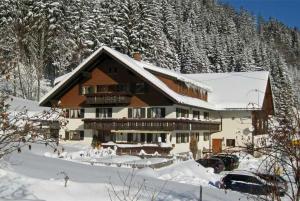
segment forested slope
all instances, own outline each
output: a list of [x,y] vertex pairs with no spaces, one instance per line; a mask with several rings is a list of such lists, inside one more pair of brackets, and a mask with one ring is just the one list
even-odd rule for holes
[[70,71],[93,51],[102,45],[107,45],[129,55],[135,51],[141,51],[143,59],[162,67],[174,69],[183,73],[247,71],[269,70],[271,74],[277,110],[280,115],[288,112],[288,107],[294,103],[292,86],[299,95],[300,41],[300,31],[290,28],[274,19],[265,20],[261,18],[257,19],[245,10],[237,11],[227,5],[222,5],[212,0],[101,0],[0,0],[0,56],[1,68],[12,68],[12,74],[16,82],[5,83],[5,89],[16,95],[31,99],[38,100],[47,89],[45,85],[45,80],[52,82],[55,77]]

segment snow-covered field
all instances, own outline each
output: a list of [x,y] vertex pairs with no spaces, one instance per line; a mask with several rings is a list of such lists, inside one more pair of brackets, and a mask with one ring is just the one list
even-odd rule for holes
[[[62,159],[45,156],[45,153],[52,153],[51,149],[42,145],[33,145],[31,151],[23,149],[21,154],[14,153],[0,162],[1,166],[0,173],[0,200],[18,200],[77,201],[101,200],[105,201],[114,200],[114,194],[122,195],[128,188],[124,187],[123,183],[132,188],[127,195],[134,196],[138,191],[138,187],[142,186],[141,200],[150,200],[151,195],[157,195],[156,200],[176,201],[187,200],[199,200],[199,186],[203,185],[203,200],[211,201],[222,200],[234,201],[235,200],[247,200],[247,196],[237,192],[225,191],[212,185],[219,180],[220,176],[213,173],[211,169],[204,168],[191,160],[186,162],[176,163],[167,167],[157,169],[147,168],[137,169],[108,166],[100,166],[71,161],[66,158]],[[65,152],[77,154],[83,151],[76,146],[65,145]],[[64,175],[60,172],[65,172],[70,177],[67,187],[64,187]],[[117,156],[113,156],[112,161],[121,161],[123,157]],[[130,159],[134,160],[136,156],[127,156],[123,159]],[[133,178],[130,186],[128,182],[132,180],[127,178]],[[154,163],[158,159],[152,159]],[[105,159],[99,158],[100,161]],[[143,159],[139,159],[142,163]]]

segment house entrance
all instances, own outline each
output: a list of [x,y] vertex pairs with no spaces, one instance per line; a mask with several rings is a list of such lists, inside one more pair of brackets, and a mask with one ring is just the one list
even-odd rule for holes
[[112,136],[113,138],[113,136],[110,131],[103,131],[99,130],[98,129],[97,134],[96,138],[97,136],[97,141],[100,143],[105,143],[111,141],[113,141]]
[[214,154],[222,152],[222,139],[212,139],[212,150]]

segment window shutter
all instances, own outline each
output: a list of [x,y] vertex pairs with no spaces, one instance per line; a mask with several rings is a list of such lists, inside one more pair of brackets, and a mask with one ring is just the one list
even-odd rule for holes
[[71,117],[70,116],[70,110],[68,109],[66,109],[65,116],[67,118]]
[[80,109],[80,118],[84,118],[85,113],[85,109],[81,108],[83,109]]
[[128,108],[128,118],[132,118],[132,108]]
[[161,117],[164,118],[165,118],[165,112],[166,114],[165,109],[166,108],[161,108]]
[[130,89],[131,93],[133,93],[134,95],[135,91],[135,87],[136,87],[135,83],[131,83],[130,85]]
[[141,118],[145,118],[145,108],[141,108]]
[[152,112],[151,108],[147,108],[147,118],[151,118],[151,110]]
[[99,118],[99,114],[100,112],[99,108],[96,108],[96,118]]
[[112,118],[112,108],[108,108],[108,117],[111,118]]

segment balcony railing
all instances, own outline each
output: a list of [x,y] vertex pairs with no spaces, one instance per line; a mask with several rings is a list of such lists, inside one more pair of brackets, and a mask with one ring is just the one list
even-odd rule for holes
[[87,104],[92,104],[90,105],[99,104],[129,104],[131,100],[131,97],[124,95],[106,95],[104,96],[87,96],[86,101]]
[[185,131],[206,130],[212,132],[216,132],[220,131],[220,122],[202,121],[198,120],[178,119],[158,119],[83,119],[84,123],[84,129],[107,130],[133,130],[156,131],[167,131],[180,130]]

